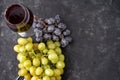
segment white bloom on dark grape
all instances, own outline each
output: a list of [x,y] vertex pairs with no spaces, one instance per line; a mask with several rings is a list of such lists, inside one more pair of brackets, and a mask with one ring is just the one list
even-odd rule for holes
[[51,35],[49,34],[44,34],[44,36],[42,36],[46,39],[51,39]]
[[55,20],[58,24],[60,21],[60,16],[58,15],[55,16]]
[[67,30],[63,31],[63,35],[66,36],[70,35],[71,31],[70,33],[70,30],[66,29]]
[[60,30],[65,30],[66,29],[66,25],[62,23],[59,23],[58,26],[58,28],[62,29]]
[[60,36],[61,34],[61,30],[59,28],[55,28],[54,33],[55,35]]
[[68,36],[64,38],[69,42],[73,41],[72,40],[72,37]]
[[55,23],[55,19],[53,18],[47,18],[49,19],[45,19],[45,22],[48,24],[54,24]]
[[62,38],[61,43],[62,47],[66,47],[69,43],[66,39]]
[[49,27],[48,25],[47,31],[49,32],[53,32],[55,28],[55,26],[54,25],[50,25]]
[[53,35],[52,38],[54,41],[59,41],[59,37],[55,35]]

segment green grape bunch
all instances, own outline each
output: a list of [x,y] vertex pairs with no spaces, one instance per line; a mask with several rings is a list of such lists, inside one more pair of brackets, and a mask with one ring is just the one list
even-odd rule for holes
[[25,80],[62,80],[62,74],[64,73],[65,63],[65,61],[64,63],[65,57],[63,53],[62,54],[61,46],[60,42],[57,41],[55,42],[51,40],[47,40],[46,42],[34,43],[33,42],[32,38],[30,37],[28,38],[18,38],[17,42],[19,43],[14,46],[14,50],[17,54],[17,60],[19,61],[18,66],[19,69],[18,74],[19,76],[23,76]]

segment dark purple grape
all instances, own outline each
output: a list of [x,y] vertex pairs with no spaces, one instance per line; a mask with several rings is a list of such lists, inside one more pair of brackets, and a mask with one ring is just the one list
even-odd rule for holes
[[51,35],[49,34],[44,34],[44,36],[42,36],[46,39],[51,39]]
[[53,18],[47,18],[49,19],[45,19],[45,22],[48,24],[54,24],[55,23],[55,19]]
[[66,29],[66,25],[62,23],[59,23],[58,26],[58,28],[62,29],[60,30],[65,30]]
[[55,35],[60,36],[61,34],[61,30],[59,28],[55,28],[54,33]]
[[40,23],[36,24],[36,26],[37,28],[41,28],[41,30],[44,26],[41,24]]
[[72,37],[68,36],[64,38],[66,39],[64,40],[68,40],[66,41],[71,42],[72,41]]
[[61,41],[61,43],[62,47],[66,47],[69,43],[66,39],[63,38]]
[[63,35],[66,36],[70,35],[70,30],[66,29],[68,30],[63,31]]
[[55,28],[55,26],[54,25],[50,25],[49,27],[48,25],[47,31],[49,32],[53,32]]
[[53,35],[52,38],[54,41],[59,41],[59,37],[55,35]]
[[36,41],[38,42],[42,41],[43,38],[41,37],[36,37]]
[[60,21],[60,16],[58,15],[56,15],[55,18],[56,23],[59,23]]

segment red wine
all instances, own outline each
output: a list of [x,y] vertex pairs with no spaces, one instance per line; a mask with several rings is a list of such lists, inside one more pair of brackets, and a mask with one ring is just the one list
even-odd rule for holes
[[33,16],[32,12],[30,11],[31,10],[21,4],[14,4],[10,5],[6,10],[5,15],[6,22],[9,28],[14,31],[17,32],[24,32],[28,30],[32,25],[34,17]]

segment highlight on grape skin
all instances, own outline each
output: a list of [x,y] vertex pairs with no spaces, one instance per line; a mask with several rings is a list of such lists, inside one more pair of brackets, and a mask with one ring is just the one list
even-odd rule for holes
[[65,61],[64,63],[65,57],[63,53],[62,54],[61,43],[57,41],[48,40],[45,42],[35,43],[31,42],[33,41],[31,37],[27,38],[18,38],[18,44],[16,44],[13,48],[14,50],[17,54],[17,59],[19,62],[18,66],[19,70],[18,73],[19,76],[23,76],[25,80],[62,80],[62,74],[64,73]]

